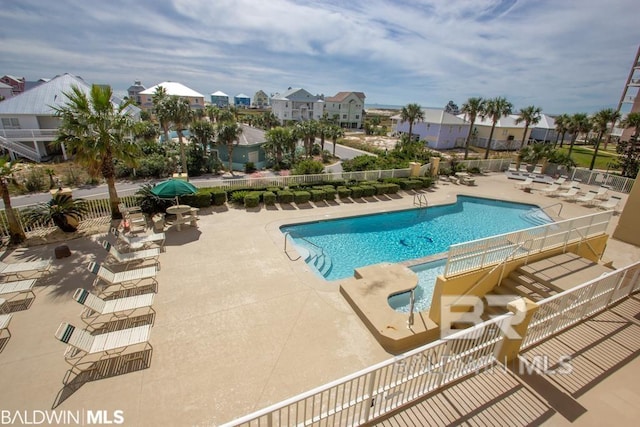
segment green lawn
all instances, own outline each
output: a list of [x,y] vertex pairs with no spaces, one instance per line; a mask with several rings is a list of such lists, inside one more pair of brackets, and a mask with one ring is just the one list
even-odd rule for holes
[[[593,155],[593,146],[579,146],[575,145],[573,149],[571,156],[576,163],[578,167],[582,167],[589,168]],[[614,162],[617,158],[616,154],[609,151],[609,150],[606,151],[599,149],[594,168],[596,169],[611,170],[615,170]],[[568,153],[569,149],[568,145],[565,145],[561,150],[566,153]],[[611,148],[612,144],[608,147]]]

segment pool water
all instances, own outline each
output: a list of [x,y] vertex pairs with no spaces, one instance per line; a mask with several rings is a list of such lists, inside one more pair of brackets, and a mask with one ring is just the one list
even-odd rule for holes
[[[419,281],[414,293],[414,312],[418,312],[428,310],[430,306],[437,276],[443,273],[446,265],[446,259],[442,259],[413,266],[409,268],[417,274]],[[409,313],[410,309],[410,292],[403,293],[394,295],[388,298],[388,303],[395,311]]]
[[353,276],[354,268],[385,262],[395,263],[420,258],[447,251],[450,245],[540,225],[552,221],[538,206],[459,195],[454,204],[337,219],[281,226],[281,231],[289,234],[300,254],[314,271],[327,280],[335,280]]

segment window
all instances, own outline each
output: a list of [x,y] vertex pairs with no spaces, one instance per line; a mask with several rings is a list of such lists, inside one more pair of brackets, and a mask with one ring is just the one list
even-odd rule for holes
[[502,132],[502,135],[505,136],[507,135],[507,131],[505,128]]
[[20,126],[18,118],[2,118],[2,124],[4,129],[20,129]]
[[355,115],[355,118],[356,120],[360,118],[360,116],[359,115]]
[[345,114],[343,114],[342,118],[345,119],[347,119],[347,115]]

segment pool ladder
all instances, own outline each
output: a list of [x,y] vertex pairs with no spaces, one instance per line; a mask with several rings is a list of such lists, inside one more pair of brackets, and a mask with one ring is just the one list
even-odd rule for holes
[[416,206],[427,208],[428,206],[428,201],[425,194],[421,193],[415,193],[413,197],[413,205]]

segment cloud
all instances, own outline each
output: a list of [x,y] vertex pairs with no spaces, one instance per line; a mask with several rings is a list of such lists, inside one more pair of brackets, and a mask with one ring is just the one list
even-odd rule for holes
[[268,93],[281,91],[290,86],[301,86],[313,93],[333,94],[343,90],[365,91],[368,102],[403,105],[414,101],[426,106],[444,106],[450,98],[460,105],[470,96],[506,96],[518,108],[535,103],[551,113],[589,111],[616,105],[639,41],[634,0],[582,0],[553,1],[497,0],[452,1],[446,0],[354,0],[350,2],[299,0],[187,0],[86,2],[67,0],[52,2],[24,0],[7,5],[0,11],[2,44],[0,52],[6,59],[4,73],[23,75],[31,80],[67,72],[83,76],[88,81],[111,84],[115,89],[124,90],[136,79],[148,87],[166,80],[178,81],[206,95],[220,89],[230,94],[243,92],[251,95],[260,88]]

